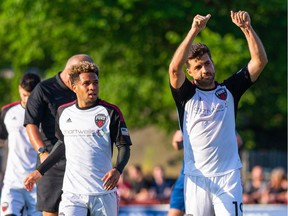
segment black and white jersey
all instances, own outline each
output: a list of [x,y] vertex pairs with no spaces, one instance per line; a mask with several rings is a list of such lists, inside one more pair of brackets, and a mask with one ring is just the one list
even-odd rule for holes
[[193,176],[201,176],[212,177],[225,174],[231,171],[242,167],[238,152],[237,143],[235,133],[235,126],[236,112],[240,98],[243,94],[252,84],[247,67],[245,67],[231,76],[221,84],[217,83],[215,88],[211,90],[204,90],[199,88],[192,82],[187,79],[179,89],[175,89],[171,86],[173,97],[176,103],[178,114],[180,127],[182,131],[184,143],[184,155],[185,169],[184,173]]
[[76,96],[74,92],[69,89],[62,81],[60,78],[60,72],[57,75],[49,79],[45,80],[41,82],[34,88],[29,97],[27,103],[26,108],[24,125],[31,124],[37,125],[40,129],[41,135],[44,142],[49,152],[57,140],[55,136],[55,118],[58,107],[66,103],[76,100]]
[[14,188],[24,188],[23,182],[26,176],[36,168],[37,154],[29,140],[29,138],[25,128],[23,125],[24,120],[25,110],[21,105],[20,102],[15,102],[2,107],[1,111],[0,126],[0,138],[8,141],[8,153],[6,169],[4,179],[4,184],[10,186]]
[[115,191],[117,189],[106,191],[104,189],[102,179],[105,173],[112,169],[112,153],[114,144],[118,147],[125,145],[131,146],[130,137],[122,114],[119,108],[102,100],[98,99],[95,106],[85,109],[81,109],[77,106],[77,102],[70,103],[59,107],[56,119],[56,134],[57,138],[65,143],[66,167],[64,178],[63,187],[63,192],[69,192],[88,195],[108,193]]

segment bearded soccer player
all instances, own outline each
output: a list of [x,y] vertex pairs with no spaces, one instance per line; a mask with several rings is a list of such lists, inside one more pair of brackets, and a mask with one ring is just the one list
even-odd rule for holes
[[[247,64],[242,67],[239,71],[234,73],[223,82],[219,83],[214,80],[215,74],[214,63],[209,49],[205,44],[199,43],[193,43],[194,39],[205,27],[211,15],[196,15],[193,20],[191,28],[185,38],[175,52],[169,67],[169,74],[171,91],[178,111],[179,124],[183,135],[184,157],[185,213],[190,215],[205,216],[210,216],[214,215],[219,216],[242,215],[242,188],[240,172],[242,165],[239,157],[237,143],[235,133],[235,125],[237,108],[239,100],[246,90],[255,83],[268,61],[264,48],[259,38],[252,27],[249,14],[245,11],[231,12],[230,15],[233,23],[240,28],[246,38],[251,57]],[[186,64],[186,73],[194,79],[191,81],[187,78],[182,66]]]

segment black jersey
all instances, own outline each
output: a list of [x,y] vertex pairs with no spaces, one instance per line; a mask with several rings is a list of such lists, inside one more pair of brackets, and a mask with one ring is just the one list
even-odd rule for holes
[[51,78],[43,81],[38,84],[34,89],[29,97],[26,107],[24,126],[28,124],[34,124],[38,126],[42,135],[42,139],[46,146],[49,152],[58,139],[55,136],[55,118],[57,111],[58,107],[66,103],[76,100],[76,96],[74,92],[69,89],[62,81],[60,78],[60,73]]

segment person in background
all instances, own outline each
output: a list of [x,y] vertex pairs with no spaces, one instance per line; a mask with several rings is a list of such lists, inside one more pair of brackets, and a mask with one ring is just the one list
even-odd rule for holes
[[[181,171],[173,187],[172,188],[172,192],[170,198],[170,206],[168,212],[168,216],[184,216],[185,212],[184,192],[184,162],[183,160]],[[172,145],[174,149],[178,151],[183,149],[183,139],[182,134],[180,130],[176,130],[172,138]]]
[[[25,187],[29,190],[33,189],[33,184],[43,176],[45,172],[53,166],[65,153],[67,160],[63,184],[61,200],[59,208],[59,215],[72,215],[86,216],[88,212],[91,215],[105,215],[109,216],[118,215],[119,203],[116,188],[119,179],[130,157],[130,145],[132,145],[127,127],[122,114],[118,107],[99,98],[99,70],[97,65],[88,61],[82,61],[77,64],[73,65],[69,74],[72,87],[77,97],[76,101],[63,105],[58,108],[56,119],[56,135],[58,141],[49,156],[40,166],[25,179]],[[113,167],[112,160],[114,143],[118,150],[116,165]]]
[[168,200],[169,200],[171,193],[172,186],[174,182],[166,177],[164,167],[160,165],[155,165],[152,172],[152,179],[149,190],[153,200],[154,199],[161,201],[159,202],[164,202]]
[[142,171],[142,169],[140,165],[135,164],[128,166],[128,173],[129,181],[131,185],[131,201],[142,202],[149,200],[151,200],[151,195],[149,191],[150,186],[150,182],[145,177]]
[[1,216],[16,215],[23,215],[25,211],[30,216],[38,216],[42,215],[41,212],[36,210],[36,188],[30,193],[24,189],[23,182],[27,174],[28,174],[36,168],[37,154],[30,142],[25,127],[23,126],[26,104],[29,96],[36,85],[40,82],[40,78],[37,74],[31,73],[27,73],[22,76],[18,87],[20,100],[9,104],[2,107],[0,121],[0,139],[7,140],[8,150],[9,148],[1,195]]
[[243,203],[248,204],[256,204],[260,203],[263,191],[265,190],[267,186],[267,182],[265,181],[264,176],[263,167],[259,165],[257,165],[253,167],[251,173],[251,180],[244,183],[243,190]]
[[[185,38],[175,52],[173,57],[169,66],[169,77],[171,90],[177,109],[180,128],[183,136],[184,154],[184,175],[185,173],[184,187],[185,213],[199,216],[220,215],[240,215],[243,213],[242,206],[242,186],[240,170],[242,166],[239,155],[235,133],[237,108],[241,97],[250,86],[255,83],[261,73],[268,62],[265,50],[261,41],[252,27],[250,16],[246,11],[230,12],[230,16],[233,23],[243,32],[248,44],[251,59],[239,71],[235,72],[221,83],[215,82],[215,66],[209,49],[204,43],[193,43],[194,39],[205,27],[212,15],[208,14],[206,16],[196,15],[193,20],[191,28]],[[193,81],[190,81],[186,75],[192,76]],[[183,70],[186,63],[186,72]]]
[[261,203],[264,204],[288,204],[288,188],[287,175],[284,168],[280,167],[277,167],[273,169],[271,173],[270,180],[268,183],[266,188],[261,195]]
[[[31,143],[36,151],[38,152],[38,165],[46,159],[57,141],[55,134],[55,118],[58,107],[66,103],[76,100],[76,96],[72,89],[69,76],[72,66],[82,61],[87,61],[94,62],[87,54],[78,54],[69,58],[65,66],[64,70],[60,72],[51,78],[43,81],[37,86],[31,94],[27,103],[25,114],[24,127],[25,125]],[[59,203],[61,199],[63,179],[66,164],[65,155],[63,155],[62,159],[49,170],[42,179],[37,182],[37,209],[43,212],[43,216],[58,216],[58,211]]]

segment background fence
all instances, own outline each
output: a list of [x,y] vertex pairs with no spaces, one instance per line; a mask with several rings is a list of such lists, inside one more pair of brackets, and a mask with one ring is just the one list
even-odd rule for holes
[[271,174],[272,169],[278,167],[283,167],[286,171],[286,175],[287,173],[287,152],[274,150],[267,150],[247,151],[245,150],[240,152],[242,162],[243,166],[242,171],[243,180],[249,179],[251,170],[255,165],[259,165],[263,167],[266,180],[269,180],[270,172]]

